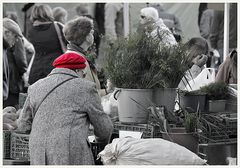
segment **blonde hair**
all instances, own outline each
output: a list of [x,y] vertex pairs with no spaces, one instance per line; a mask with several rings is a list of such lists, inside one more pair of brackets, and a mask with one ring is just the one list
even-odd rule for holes
[[54,21],[52,10],[49,5],[42,4],[40,5],[35,5],[32,10],[30,18],[31,21],[33,22],[37,20],[42,22],[53,21]]

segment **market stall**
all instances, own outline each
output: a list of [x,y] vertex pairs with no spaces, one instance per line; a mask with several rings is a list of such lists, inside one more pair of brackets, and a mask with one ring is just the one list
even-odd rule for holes
[[[167,36],[161,33],[167,30],[165,25],[159,28],[154,27],[142,36],[138,34],[129,34],[129,4],[125,3],[123,8],[124,12],[124,37],[118,39],[110,46],[107,55],[106,69],[110,82],[114,87],[110,90],[107,95],[101,97],[101,102],[104,113],[100,110],[100,114],[110,117],[113,125],[113,131],[108,143],[102,143],[98,142],[94,134],[94,129],[91,124],[85,135],[88,139],[93,156],[96,165],[226,165],[237,165],[237,85],[220,82],[215,81],[215,69],[211,68],[203,68],[206,61],[201,61],[209,50],[205,48],[198,55],[200,61],[190,60],[189,53],[192,53],[191,42],[199,40],[199,38],[193,38],[193,40],[184,45],[170,40],[175,37],[168,31]],[[30,132],[24,134],[16,131],[10,125],[6,125],[8,129],[3,130],[3,165],[30,165],[29,138]],[[19,101],[20,109],[16,112],[4,110],[7,113],[20,113],[26,100],[27,94],[20,94]],[[194,78],[190,71],[194,66],[198,66],[202,71]],[[144,24],[154,25],[158,22],[153,20],[147,24],[146,16],[141,16]]]

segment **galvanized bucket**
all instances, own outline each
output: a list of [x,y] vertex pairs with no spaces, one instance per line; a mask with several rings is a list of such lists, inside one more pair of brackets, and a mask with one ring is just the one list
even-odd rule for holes
[[148,121],[149,112],[147,108],[149,107],[152,101],[152,90],[150,89],[127,89],[117,88],[114,93],[114,97],[117,101],[118,105],[119,121],[123,123],[147,123]]

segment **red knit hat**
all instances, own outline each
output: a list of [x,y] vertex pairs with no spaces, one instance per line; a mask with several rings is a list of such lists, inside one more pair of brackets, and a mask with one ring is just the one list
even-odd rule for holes
[[54,60],[53,64],[52,65],[56,68],[61,68],[78,69],[84,69],[86,66],[85,61],[86,63],[86,59],[82,56],[76,53],[71,52],[69,53],[65,53],[60,56]]

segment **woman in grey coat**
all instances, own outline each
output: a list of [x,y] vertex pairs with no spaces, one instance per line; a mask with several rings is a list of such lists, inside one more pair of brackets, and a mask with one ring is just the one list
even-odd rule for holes
[[55,67],[47,77],[39,80],[28,88],[28,96],[25,103],[18,122],[18,130],[25,132],[31,130],[29,142],[30,156],[30,163],[33,165],[93,165],[94,163],[93,157],[88,139],[89,125],[92,124],[94,128],[94,132],[97,142],[107,142],[111,135],[113,126],[111,120],[103,111],[100,99],[96,89],[96,85],[92,82],[85,79],[82,79],[85,75],[83,70],[86,66],[86,59],[77,53],[71,52],[62,55],[53,61],[53,66]]

